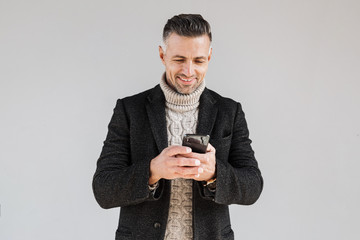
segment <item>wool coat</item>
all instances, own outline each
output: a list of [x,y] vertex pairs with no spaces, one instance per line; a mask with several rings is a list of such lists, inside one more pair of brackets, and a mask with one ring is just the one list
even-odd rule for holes
[[[161,179],[157,190],[152,192],[148,187],[150,161],[158,155],[168,146],[167,129],[165,110],[165,97],[159,85],[144,92],[118,100],[108,127],[108,133],[97,163],[97,168],[93,178],[93,191],[96,199],[100,206],[106,209],[120,206],[120,216],[115,239],[137,239],[144,240],[163,239],[165,234],[170,199],[171,185],[169,180]],[[205,88],[200,98],[198,121],[196,133],[210,135],[210,143],[216,148],[216,191],[212,192],[200,182],[193,180],[193,239],[198,240],[215,240],[234,239],[234,233],[231,227],[228,205],[233,204],[249,205],[254,203],[259,197],[263,187],[263,180],[251,146],[246,120],[240,104],[228,98],[223,97],[213,91]]]

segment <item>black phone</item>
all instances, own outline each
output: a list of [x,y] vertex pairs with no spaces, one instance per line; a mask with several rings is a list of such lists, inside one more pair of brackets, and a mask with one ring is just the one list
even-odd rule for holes
[[183,138],[182,146],[187,146],[191,148],[193,152],[200,153],[206,153],[206,150],[209,142],[210,136],[208,135],[189,134],[185,134]]

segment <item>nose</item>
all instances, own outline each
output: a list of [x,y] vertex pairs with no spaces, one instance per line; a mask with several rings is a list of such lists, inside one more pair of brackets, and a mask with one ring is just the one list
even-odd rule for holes
[[188,77],[190,77],[194,75],[195,74],[194,70],[194,66],[192,62],[193,61],[189,61],[185,63],[184,64],[183,69],[183,73]]

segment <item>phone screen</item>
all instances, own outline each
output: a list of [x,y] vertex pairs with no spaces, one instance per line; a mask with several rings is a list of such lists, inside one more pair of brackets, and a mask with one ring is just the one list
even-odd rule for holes
[[183,138],[183,142],[182,144],[183,146],[187,146],[191,148],[193,152],[200,153],[206,153],[206,151],[209,141],[210,136],[208,135],[187,134],[186,134],[185,134]]

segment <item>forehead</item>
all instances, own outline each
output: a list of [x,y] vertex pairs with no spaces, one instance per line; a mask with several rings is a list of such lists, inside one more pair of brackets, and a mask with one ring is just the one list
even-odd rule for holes
[[181,36],[175,33],[172,33],[168,38],[166,42],[167,42],[167,44],[166,53],[171,55],[194,56],[207,56],[209,52],[210,44],[210,40],[208,36],[204,35],[196,37],[189,37]]

